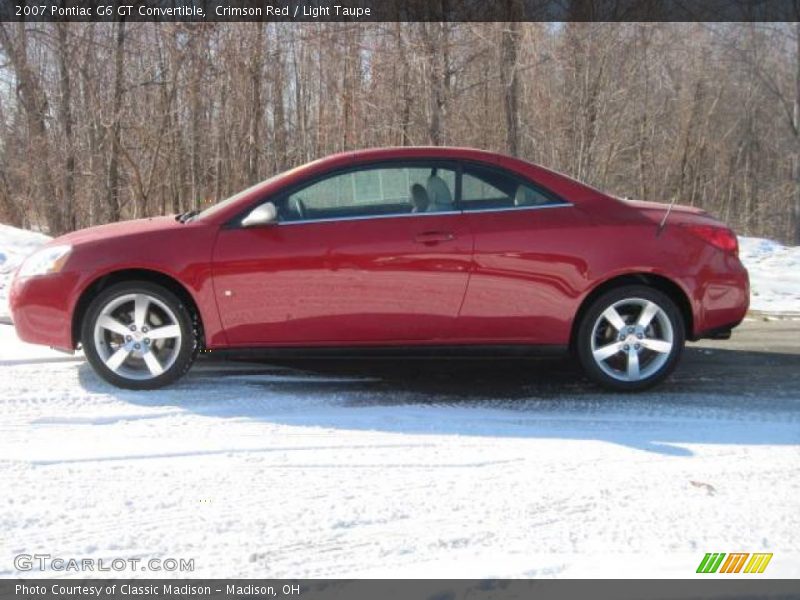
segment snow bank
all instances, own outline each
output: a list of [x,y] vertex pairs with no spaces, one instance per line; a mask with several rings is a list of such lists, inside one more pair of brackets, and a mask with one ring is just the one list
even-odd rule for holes
[[9,318],[9,313],[7,303],[7,298],[12,276],[19,265],[24,259],[51,238],[43,234],[20,229],[6,225],[0,223],[0,319]]
[[760,238],[739,237],[740,257],[749,272],[751,284],[751,310],[774,314],[793,314],[800,315],[800,246],[792,247],[784,246],[777,242]]

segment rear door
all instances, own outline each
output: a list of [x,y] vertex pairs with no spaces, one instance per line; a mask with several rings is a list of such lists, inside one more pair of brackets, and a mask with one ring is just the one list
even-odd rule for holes
[[592,234],[591,225],[584,214],[567,201],[503,169],[466,163],[463,170],[461,206],[465,212],[475,239],[474,266],[458,325],[460,333],[467,339],[491,343],[563,344],[569,339],[571,322],[588,264],[581,256]]
[[337,345],[426,343],[450,338],[466,289],[472,252],[472,236],[464,216],[455,207],[456,168],[443,162],[384,162],[327,174],[272,199],[278,207],[279,223],[256,228],[233,227],[221,230],[215,249],[215,287],[219,308],[230,344],[240,345]]

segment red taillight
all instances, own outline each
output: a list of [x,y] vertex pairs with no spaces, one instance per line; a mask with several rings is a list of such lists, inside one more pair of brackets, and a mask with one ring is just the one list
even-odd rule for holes
[[738,255],[738,241],[736,236],[733,231],[727,228],[708,225],[700,225],[688,224],[684,226],[694,234],[724,251],[733,253],[734,255]]

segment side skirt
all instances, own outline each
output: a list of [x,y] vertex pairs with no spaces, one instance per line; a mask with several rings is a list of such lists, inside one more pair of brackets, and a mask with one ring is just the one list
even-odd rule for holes
[[413,359],[459,359],[470,358],[479,359],[560,357],[568,354],[568,345],[492,345],[468,346],[448,345],[437,346],[425,345],[423,346],[313,347],[231,348],[204,350],[203,354],[233,359],[298,358],[323,359],[353,358],[368,359],[402,358]]

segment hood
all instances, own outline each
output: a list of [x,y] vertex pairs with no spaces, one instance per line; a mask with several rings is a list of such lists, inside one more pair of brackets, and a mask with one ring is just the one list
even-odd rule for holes
[[187,226],[179,222],[172,216],[164,216],[118,222],[83,229],[63,235],[53,240],[50,244],[68,244],[75,245],[111,239],[117,239],[134,235],[145,234],[171,230],[181,230]]

